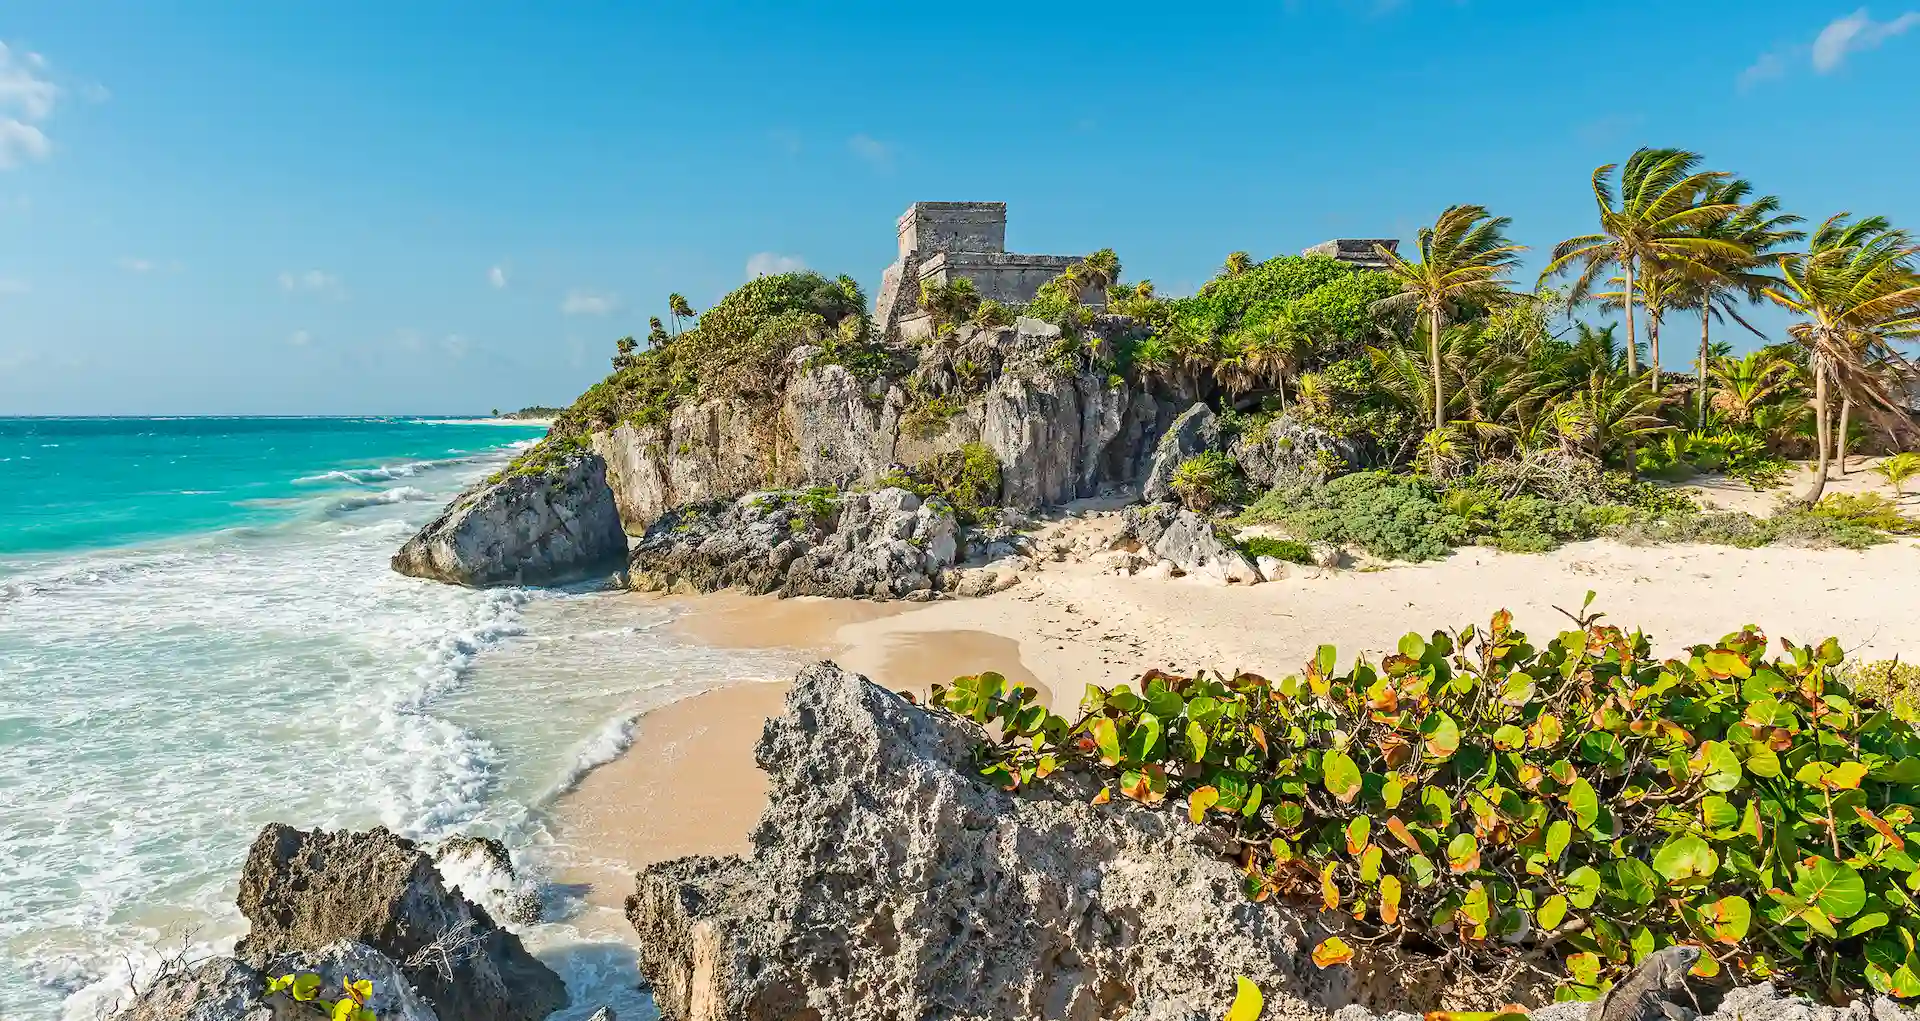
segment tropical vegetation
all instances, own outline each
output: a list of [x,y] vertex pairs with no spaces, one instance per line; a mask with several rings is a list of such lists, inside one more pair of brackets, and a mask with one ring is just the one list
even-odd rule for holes
[[1583,606],[1569,629],[1536,646],[1500,611],[1487,626],[1404,636],[1391,656],[1341,667],[1335,648],[1323,645],[1297,676],[1146,673],[1134,685],[1088,686],[1077,710],[1062,716],[994,673],[965,677],[931,691],[931,705],[981,726],[977,763],[984,778],[1013,792],[1036,787],[1102,804],[1172,805],[1238,860],[1246,897],[1290,901],[1346,916],[1311,953],[1321,968],[1345,964],[1365,945],[1391,939],[1484,971],[1529,969],[1558,982],[1557,999],[1592,999],[1649,952],[1681,941],[1707,947],[1695,972],[1766,981],[1826,999],[1871,991],[1920,997],[1912,842],[1920,839],[1920,740],[1909,705],[1888,690],[1909,677],[1881,667],[1850,669],[1836,639],[1807,646],[1784,640],[1770,659],[1768,637],[1751,627],[1662,660],[1643,633],[1615,627]]

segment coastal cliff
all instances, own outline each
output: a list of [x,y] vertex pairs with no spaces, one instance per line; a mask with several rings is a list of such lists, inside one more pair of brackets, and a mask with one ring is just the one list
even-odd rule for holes
[[[979,443],[999,461],[1002,484],[992,503],[1026,509],[1055,505],[1137,483],[1148,471],[1156,442],[1184,405],[1060,356],[1061,328],[1028,318],[1006,327],[959,326],[944,343],[901,351],[896,371],[864,380],[815,345],[799,345],[779,364],[784,380],[770,393],[749,397],[720,397],[681,404],[654,424],[594,422],[589,432],[592,449],[605,459],[616,504],[628,531],[639,532],[673,508],[767,489],[874,485],[895,466],[912,465]],[[1096,327],[1110,336],[1126,331],[1129,324],[1112,319]]]

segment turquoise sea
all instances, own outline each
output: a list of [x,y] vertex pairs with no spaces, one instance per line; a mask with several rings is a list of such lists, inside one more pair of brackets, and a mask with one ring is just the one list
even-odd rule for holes
[[[692,645],[662,628],[670,613],[658,604],[607,593],[462,589],[394,575],[386,559],[456,491],[500,467],[542,428],[407,418],[0,419],[0,1018],[102,1017],[168,952],[209,953],[229,946],[245,927],[231,903],[248,843],[268,820],[331,828],[382,825],[424,841],[469,831],[503,838],[534,881],[566,867],[570,850],[548,831],[549,809],[582,774],[626,748],[638,712],[725,680],[778,674],[774,661]],[[547,921],[522,934],[570,983],[580,1015],[612,1002],[623,1019],[651,1017],[616,917],[596,917],[549,884]]]

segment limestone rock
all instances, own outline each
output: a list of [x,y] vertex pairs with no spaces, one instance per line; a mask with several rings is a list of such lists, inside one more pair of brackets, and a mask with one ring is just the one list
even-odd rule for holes
[[1316,541],[1309,544],[1309,556],[1317,567],[1324,569],[1335,569],[1343,565],[1346,558],[1344,550],[1336,544]]
[[631,586],[641,591],[708,592],[734,587],[755,593],[889,599],[938,590],[943,573],[955,563],[958,550],[955,519],[951,508],[938,499],[924,501],[904,489],[890,488],[873,493],[819,494],[780,492],[750,494],[728,503],[681,508],[656,521],[633,550],[629,574]]
[[1256,584],[1263,578],[1255,565],[1243,552],[1220,538],[1211,520],[1172,504],[1151,504],[1127,508],[1123,515],[1123,528],[1113,542],[1113,548],[1135,552],[1171,563],[1174,570],[1188,577],[1224,584]]
[[425,526],[392,557],[392,568],[402,574],[469,586],[542,585],[619,572],[628,546],[608,480],[605,462],[597,455],[581,453],[545,473],[508,475],[497,481],[482,481],[460,493],[436,519]]
[[170,970],[153,979],[131,1003],[120,1009],[114,1016],[115,1021],[275,1021],[274,1009],[267,1003],[264,980],[259,972],[229,957],[216,957],[189,969]]
[[1150,503],[1177,499],[1170,485],[1181,462],[1218,446],[1220,437],[1219,422],[1211,409],[1203,403],[1197,403],[1177,417],[1156,444],[1142,487],[1142,499]]
[[1229,451],[1256,492],[1264,491],[1282,480],[1304,477],[1325,478],[1330,463],[1343,472],[1361,463],[1357,445],[1322,428],[1299,421],[1288,413],[1273,420],[1256,433],[1243,433],[1230,444]]
[[344,939],[362,943],[398,963],[403,974],[446,1021],[537,1021],[568,1003],[562,980],[525,950],[518,937],[498,927],[484,909],[447,890],[429,857],[411,842],[378,827],[368,832],[305,832],[275,823],[263,829],[250,850],[241,881],[237,904],[252,926],[234,956],[253,967],[264,967],[290,954],[312,952]]
[[[369,980],[373,985],[373,994],[367,1004],[381,1021],[438,1021],[439,1016],[392,959],[360,943],[341,939],[319,950],[284,955],[272,961],[262,976],[309,973],[320,976],[322,990],[338,993],[344,980]],[[269,999],[282,1001],[281,1016],[289,1021],[299,1017],[299,1012],[288,1009],[281,997],[277,995]],[[461,1016],[448,1012],[448,1021]]]
[[1288,576],[1289,568],[1287,562],[1273,556],[1262,556],[1255,559],[1256,567],[1263,581],[1272,582],[1282,580]]

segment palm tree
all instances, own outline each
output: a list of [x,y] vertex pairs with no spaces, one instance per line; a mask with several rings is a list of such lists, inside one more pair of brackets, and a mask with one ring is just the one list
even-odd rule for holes
[[1251,269],[1253,262],[1249,253],[1242,251],[1234,251],[1227,256],[1223,267],[1224,275],[1228,277],[1237,277]]
[[684,296],[676,292],[669,295],[668,301],[670,314],[674,322],[674,335],[678,335],[681,330],[681,319],[686,318],[691,319],[695,313]]
[[1703,258],[1716,272],[1689,278],[1682,288],[1681,304],[1698,311],[1701,321],[1701,338],[1697,364],[1696,420],[1705,422],[1709,399],[1708,375],[1713,355],[1712,328],[1713,320],[1731,318],[1759,338],[1764,336],[1739,314],[1740,303],[1761,301],[1764,288],[1778,281],[1769,271],[1772,264],[1769,253],[1781,246],[1805,239],[1805,233],[1792,228],[1802,217],[1781,212],[1780,199],[1771,195],[1750,199],[1752,185],[1743,179],[1728,179],[1709,186],[1704,203],[1710,206],[1739,205],[1737,211],[1705,221],[1697,228],[1703,236],[1724,238],[1739,243],[1748,255],[1710,254]]
[[1121,264],[1113,249],[1105,248],[1092,253],[1079,263],[1081,277],[1087,290],[1104,292],[1109,287],[1118,281],[1121,273]]
[[[1584,297],[1608,266],[1618,266],[1623,276],[1629,374],[1637,373],[1637,338],[1634,309],[1642,270],[1678,276],[1711,275],[1713,270],[1707,259],[1716,254],[1738,259],[1746,250],[1736,242],[1701,235],[1697,227],[1736,210],[1736,205],[1703,201],[1713,184],[1728,176],[1725,172],[1698,171],[1699,155],[1681,150],[1642,148],[1633,153],[1621,169],[1618,196],[1609,180],[1617,165],[1606,164],[1593,171],[1592,186],[1600,218],[1600,232],[1571,238],[1557,245],[1540,282],[1577,268],[1574,298]],[[1651,352],[1657,373],[1658,351]]]
[[[1709,368],[1713,406],[1735,423],[1745,425],[1753,423],[1756,411],[1764,404],[1791,391],[1798,381],[1798,369],[1794,364],[1768,351],[1755,351],[1739,359],[1728,357],[1713,362]],[[1704,415],[1701,424],[1704,429]]]
[[647,338],[649,347],[657,349],[671,339],[658,316],[649,318],[649,333]]
[[1652,391],[1657,393],[1660,387],[1659,360],[1659,346],[1660,328],[1666,311],[1675,305],[1684,289],[1692,284],[1692,280],[1675,271],[1651,269],[1640,277],[1638,287],[1630,293],[1625,286],[1625,277],[1618,274],[1608,282],[1622,289],[1592,295],[1594,301],[1620,308],[1627,322],[1629,333],[1633,330],[1634,306],[1644,310],[1647,318],[1647,350],[1650,356]]
[[1432,376],[1433,429],[1442,429],[1446,423],[1444,385],[1441,376],[1440,344],[1443,321],[1465,304],[1489,305],[1502,300],[1510,282],[1502,276],[1515,265],[1524,246],[1512,244],[1504,234],[1511,219],[1491,216],[1485,208],[1477,205],[1454,205],[1443,212],[1433,227],[1421,228],[1416,238],[1420,261],[1414,264],[1384,246],[1376,246],[1376,252],[1388,265],[1387,271],[1401,287],[1400,293],[1382,299],[1375,305],[1386,310],[1411,309],[1424,317],[1428,327],[1428,354]]
[[1907,232],[1893,229],[1884,217],[1871,217],[1849,224],[1850,213],[1831,216],[1814,234],[1806,253],[1781,256],[1778,261],[1782,280],[1762,292],[1770,299],[1805,319],[1789,328],[1790,337],[1805,350],[1813,382],[1818,452],[1815,483],[1803,499],[1811,506],[1822,497],[1833,450],[1830,402],[1835,395],[1861,406],[1895,431],[1911,431],[1911,423],[1903,413],[1914,368],[1891,344],[1899,339],[1920,335],[1920,282],[1913,265],[1920,250]]
[[1553,407],[1553,424],[1564,445],[1570,450],[1583,451],[1603,460],[1621,449],[1631,452],[1642,440],[1656,437],[1673,429],[1659,414],[1663,400],[1650,389],[1647,378],[1632,379],[1622,375],[1594,374],[1571,396],[1560,401]]

